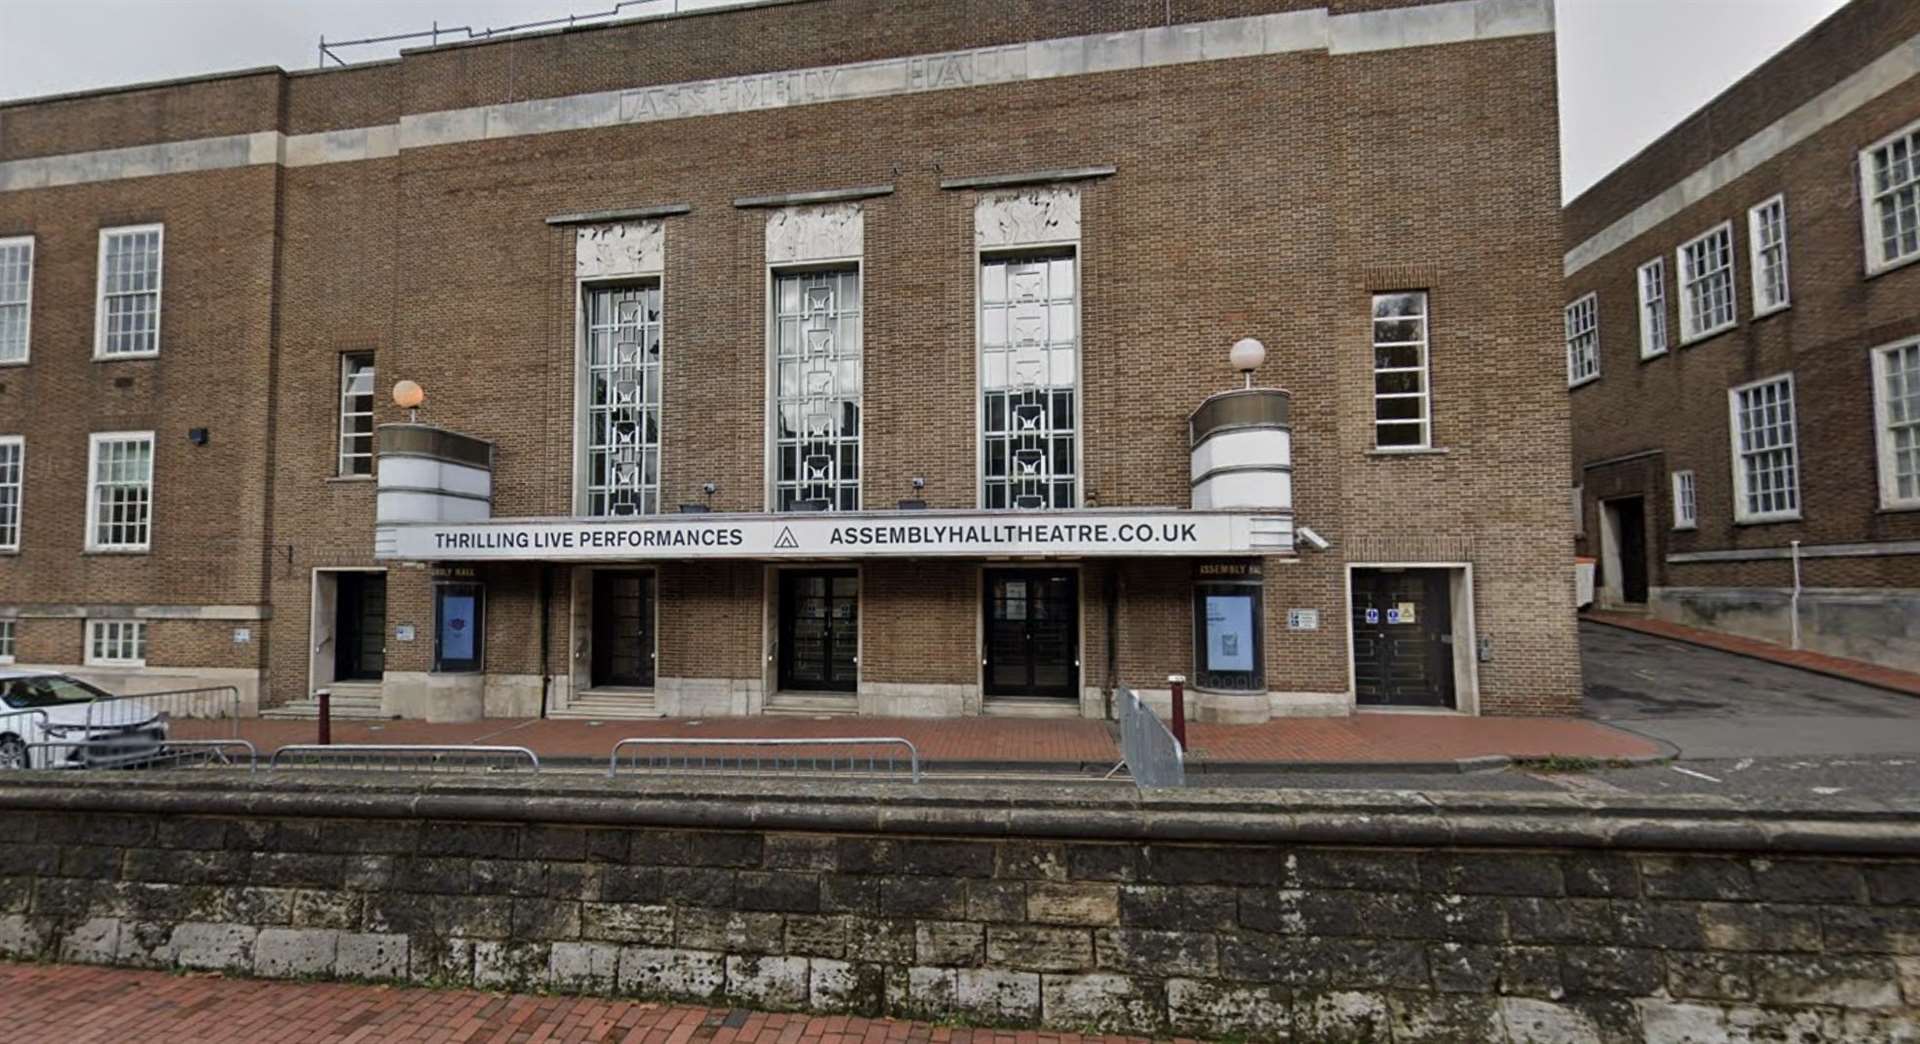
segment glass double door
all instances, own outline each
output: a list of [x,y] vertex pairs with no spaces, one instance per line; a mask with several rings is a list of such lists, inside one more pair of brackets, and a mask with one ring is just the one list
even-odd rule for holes
[[858,620],[859,582],[856,570],[788,570],[779,573],[780,599],[778,649],[778,685],[781,690],[854,692],[858,682]]
[[592,573],[592,646],[591,679],[594,686],[651,688],[655,682],[655,573],[645,570],[602,570]]
[[1078,698],[1078,574],[1070,570],[994,570],[987,570],[984,579],[984,607],[983,692],[990,697]]

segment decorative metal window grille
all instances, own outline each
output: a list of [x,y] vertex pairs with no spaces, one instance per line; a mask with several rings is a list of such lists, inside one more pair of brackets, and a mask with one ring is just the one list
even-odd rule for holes
[[1672,472],[1674,529],[1694,529],[1697,524],[1697,509],[1694,472],[1690,470]]
[[10,663],[14,662],[16,655],[15,649],[16,621],[9,619],[0,621],[0,663]]
[[1064,509],[1077,507],[1078,371],[1078,326],[1076,256],[1071,250],[983,258],[981,272],[980,346],[983,394],[984,504],[985,508]]
[[152,503],[152,434],[97,436],[92,437],[89,548],[97,550],[143,550],[149,547]]
[[1871,149],[1863,170],[1868,204],[1868,249],[1871,268],[1877,270],[1920,256],[1920,124],[1916,124],[1885,143]]
[[133,620],[90,620],[86,663],[90,665],[144,665],[147,653],[147,625],[145,621]]
[[587,515],[618,516],[653,514],[659,511],[659,479],[662,327],[661,292],[657,283],[588,290],[587,370]]
[[1431,444],[1428,357],[1428,295],[1423,292],[1374,295],[1372,312],[1377,447],[1426,447]]
[[1725,223],[1682,246],[1678,252],[1683,333],[1686,340],[1698,339],[1733,325],[1737,319],[1734,293],[1734,265],[1731,224]]
[[1735,472],[1738,483],[1736,507],[1739,520],[1748,521],[1797,516],[1798,509],[1798,478],[1792,377],[1784,376],[1731,391],[1735,438]]
[[1769,313],[1787,307],[1789,303],[1788,265],[1784,197],[1777,196],[1749,210],[1749,227],[1753,274],[1753,306],[1756,316]]
[[1876,350],[1875,358],[1879,397],[1879,436],[1882,477],[1883,503],[1887,506],[1920,506],[1920,340]]
[[20,436],[0,438],[0,550],[19,550],[20,534],[24,469],[24,441]]
[[339,476],[371,475],[373,471],[375,368],[373,354],[349,354],[341,356],[339,450],[338,471]]
[[1641,342],[1641,356],[1647,358],[1663,354],[1668,348],[1665,296],[1664,258],[1655,258],[1640,267],[1638,280]]
[[862,343],[860,272],[856,269],[780,274],[775,278],[775,379],[776,383],[775,482],[776,510],[857,510],[860,506]]
[[29,357],[32,275],[34,241],[31,237],[0,239],[0,363],[25,362]]
[[101,234],[96,356],[148,355],[158,352],[163,229],[159,225],[137,228],[104,230]]
[[1568,381],[1570,387],[1598,377],[1599,371],[1597,296],[1590,293],[1565,308],[1565,330],[1568,360]]

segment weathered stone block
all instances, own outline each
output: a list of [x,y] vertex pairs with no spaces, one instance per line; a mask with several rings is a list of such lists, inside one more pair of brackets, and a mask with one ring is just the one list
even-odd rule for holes
[[682,908],[675,911],[675,945],[684,949],[719,951],[733,953],[762,954],[778,953],[784,939],[784,922],[781,914],[757,913]]
[[[467,985],[472,983],[474,964],[473,954],[474,942],[468,938],[428,936],[400,936],[407,939],[407,976],[410,981],[439,985]],[[362,933],[368,937],[385,938],[393,937],[384,933]]]
[[1612,901],[1613,938],[1623,945],[1666,950],[1699,949],[1705,947],[1705,936],[1697,904],[1685,902]]
[[432,898],[429,908],[435,930],[442,935],[506,940],[514,935],[512,928],[516,901],[502,897],[445,896]]
[[384,855],[370,856],[348,856],[344,862],[344,886],[352,891],[365,892],[388,889],[394,880],[397,857]]
[[202,817],[168,817],[161,820],[156,829],[155,842],[160,848],[220,849],[227,848],[229,844],[228,820]]
[[1704,903],[1699,908],[1702,930],[1707,948],[1726,951],[1769,951],[1816,952],[1823,948],[1823,933],[1819,908],[1773,906],[1751,903]]
[[1848,1008],[1889,1008],[1901,1005],[1899,978],[1892,960],[1885,957],[1785,956],[1768,954],[1754,956],[1752,970],[1755,996],[1768,1005],[1829,1005]]
[[1148,848],[1144,880],[1154,883],[1180,885],[1277,886],[1281,880],[1281,862],[1274,849],[1262,846],[1232,847],[1162,844]]
[[[1883,904],[1920,905],[1920,861],[1886,864],[1871,864],[1865,867],[1864,875],[1870,898],[1873,902]],[[4,873],[4,849],[0,847],[0,873]]]
[[335,970],[339,932],[329,929],[268,928],[260,931],[254,945],[252,973],[268,978],[287,978],[328,974]]
[[1097,965],[1101,968],[1141,975],[1211,977],[1218,975],[1219,963],[1216,936],[1205,933],[1157,931],[1140,929],[1099,929],[1095,935]]
[[519,855],[523,859],[534,859],[548,861],[581,861],[587,859],[587,845],[588,831],[584,828],[545,824],[528,824],[521,833]]
[[1600,899],[1556,899],[1533,897],[1513,897],[1503,900],[1509,936],[1514,942],[1599,945],[1612,942],[1615,935],[1615,912],[1609,900]]
[[849,918],[843,915],[815,915],[795,914],[786,916],[786,937],[785,952],[792,955],[840,959],[846,955]]
[[1755,889],[1754,897],[1764,901],[1788,903],[1859,903],[1867,900],[1867,886],[1858,866],[1823,859],[1754,859],[1750,868]]
[[1116,924],[1119,919],[1118,886],[1111,884],[1087,882],[1036,882],[1027,887],[1027,920],[1039,924],[1102,926]]
[[582,903],[546,899],[516,898],[511,900],[512,907],[510,935],[516,939],[549,941],[580,938]]
[[966,920],[986,922],[1019,922],[1027,917],[1026,881],[973,879],[966,882],[967,897]]
[[182,967],[197,970],[231,970],[244,973],[252,970],[252,953],[258,930],[248,925],[190,922],[174,926],[169,943],[172,959]]
[[1370,992],[1331,991],[1295,994],[1293,1011],[1294,1031],[1297,1039],[1315,1044],[1372,1044],[1392,1040],[1392,1015],[1383,995]]
[[[1175,887],[1155,885],[1124,885],[1119,888],[1119,923],[1123,926],[1152,929],[1189,931],[1230,930],[1235,926],[1238,914],[1239,896],[1232,888],[1201,886]],[[1251,889],[1246,894],[1251,898],[1272,895],[1270,891]]]
[[1559,859],[1549,854],[1520,852],[1480,853],[1447,851],[1424,854],[1420,860],[1421,885],[1428,891],[1461,894],[1557,897],[1566,894]]
[[1290,1038],[1292,1023],[1292,996],[1290,991],[1274,987],[1237,987],[1214,982],[1175,978],[1166,983],[1170,1031],[1178,1035],[1206,1038],[1217,1038],[1231,1035],[1263,1040],[1285,1040]]
[[820,909],[820,884],[817,875],[804,873],[753,871],[740,871],[737,878],[738,906],[745,910],[803,913],[817,913]]
[[885,964],[912,964],[917,940],[915,926],[911,921],[857,918],[847,921],[847,959]]
[[341,856],[312,853],[261,852],[252,857],[249,879],[253,884],[286,887],[326,888],[338,889],[344,886],[345,862]]
[[546,986],[550,963],[550,945],[544,942],[516,942],[501,940],[475,940],[472,945],[473,965],[472,982],[476,988],[524,990],[537,989]]
[[807,958],[729,954],[725,961],[726,989],[728,998],[735,1002],[760,1008],[789,1009],[802,1007],[807,1003],[810,993],[809,963]]
[[1676,997],[1716,1000],[1745,1000],[1752,997],[1750,960],[1745,954],[1723,954],[1699,952],[1671,952],[1666,954],[1668,992]]
[[1874,906],[1870,907],[1825,907],[1822,912],[1826,950],[1838,953],[1881,953],[1907,955],[1920,954],[1920,909],[1900,907]]
[[0,913],[22,913],[30,909],[34,879],[26,877],[0,877]]
[[964,919],[966,915],[967,894],[964,886],[952,880],[929,877],[880,878],[879,891],[879,911],[883,916],[957,920]]
[[1751,872],[1746,861],[1735,857],[1675,856],[1642,856],[1640,860],[1642,882],[1646,895],[1653,898],[1738,901],[1751,899],[1756,894]]
[[814,959],[809,962],[809,988],[807,1005],[812,1011],[851,1012],[868,1015],[877,1015],[884,1009],[885,979],[883,969],[876,965],[850,963],[831,959]]
[[1498,999],[1488,996],[1394,992],[1386,995],[1393,1027],[1392,1040],[1422,1044],[1482,1044],[1503,1039],[1505,1030]]
[[880,878],[827,874],[820,877],[821,893],[820,912],[871,915],[878,914],[880,907]]
[[1385,988],[1426,989],[1430,981],[1423,944],[1412,941],[1388,940],[1316,939],[1308,952],[1326,968],[1326,982],[1335,989],[1346,988],[1380,989]]
[[[404,978],[409,971],[410,944],[407,936],[395,934],[340,932],[336,949],[336,974],[344,978],[387,981]],[[469,949],[465,955],[470,962]]]
[[1427,960],[1435,990],[1451,993],[1490,993],[1499,990],[1502,958],[1502,949],[1492,946],[1449,942],[1428,945]]
[[1218,942],[1221,976],[1230,981],[1296,987],[1325,985],[1329,969],[1322,960],[1317,945],[1308,943],[1303,937],[1268,936],[1247,933],[1221,937]]
[[[301,890],[292,893],[291,920],[294,927],[343,929],[350,930],[358,927],[362,916],[361,896],[352,892]],[[250,923],[261,923],[250,918],[242,918]]]
[[[420,826],[416,821],[355,819],[349,821],[321,823],[312,846],[314,850],[339,854],[403,854],[413,852],[418,845]],[[495,851],[494,855],[509,854]]]
[[831,872],[838,869],[836,839],[822,835],[775,834],[765,837],[762,851],[763,865],[768,869],[807,872]]
[[626,864],[632,861],[630,848],[631,831],[619,829],[588,829],[586,840],[588,861],[600,863]]
[[915,942],[915,959],[920,965],[935,966],[974,966],[980,964],[984,954],[985,929],[982,925],[968,922],[924,921],[916,925]]
[[1056,843],[1016,841],[1000,843],[996,850],[995,877],[1010,880],[1039,880],[1064,881],[1070,877],[1066,846]]
[[[65,847],[60,850],[59,870],[60,876],[112,881],[120,876],[121,863],[126,853],[122,849],[100,846],[78,845]],[[152,855],[156,849],[135,850],[137,854]],[[244,858],[247,853],[230,853]],[[240,874],[244,877],[244,863]]]
[[69,929],[61,935],[58,953],[59,960],[66,963],[97,964],[110,964],[114,962],[118,949],[121,921],[115,917],[91,918]]
[[1563,980],[1568,991],[1574,995],[1607,993],[1643,996],[1657,992],[1664,985],[1665,971],[1659,954],[1654,951],[1613,947],[1569,946],[1561,951]]
[[722,908],[734,905],[737,897],[735,871],[722,868],[692,867],[668,867],[661,870],[661,898],[678,905]]
[[1093,968],[1094,960],[1091,931],[1083,929],[1042,927],[1019,925],[994,925],[987,928],[987,954],[990,965],[1026,971],[1074,971]]
[[1499,992],[1504,994],[1557,1000],[1565,994],[1558,952],[1552,948],[1533,946],[1510,946],[1501,948]]
[[50,876],[59,873],[60,850],[56,845],[44,844],[0,844],[0,876]]
[[1326,888],[1389,892],[1417,890],[1420,882],[1417,858],[1410,853],[1304,848],[1292,851],[1284,858],[1285,884],[1290,887],[1315,889]]
[[589,903],[581,904],[581,936],[586,939],[634,944],[667,945],[673,941],[673,910],[668,906],[625,903]]
[[762,835],[752,832],[718,831],[698,831],[689,835],[687,853],[690,865],[717,867],[749,868],[761,866],[763,854]]
[[619,958],[618,983],[621,992],[643,996],[707,1001],[718,997],[726,987],[725,957],[720,953],[668,948],[622,947]]
[[1582,897],[1631,898],[1640,895],[1638,866],[1631,857],[1607,853],[1576,853],[1560,856],[1561,875],[1568,895]]
[[609,865],[603,865],[600,881],[600,899],[609,902],[638,903],[660,903],[665,897],[662,874],[658,868]]
[[611,943],[599,942],[555,942],[549,953],[548,983],[557,988],[603,992],[613,989],[617,984],[620,947]]
[[1138,1033],[1163,1031],[1166,1021],[1166,1013],[1157,984],[1122,975],[1097,973],[1071,976],[1046,975],[1042,977],[1042,1016],[1049,1024],[1087,1026],[1102,1030]]
[[[171,940],[173,928],[171,924],[150,922],[122,921],[118,936],[114,963],[118,965],[150,968],[171,966],[173,962]],[[0,947],[4,946],[5,924],[0,922]]]
[[327,892],[306,893],[317,896],[340,897],[340,902],[351,905],[356,921],[345,925],[331,924],[294,924],[296,899],[300,892],[296,889],[247,886],[227,890],[228,904],[234,921],[262,927],[271,926],[322,927],[356,927],[360,908],[360,896],[353,893]]
[[[956,970],[951,968],[911,967],[906,970],[904,983],[889,987],[889,1002],[895,1013],[924,1018],[944,1018],[956,1012]],[[1037,994],[1037,976],[1035,982]]]
[[1075,843],[1066,846],[1068,872],[1070,879],[1127,882],[1141,881],[1145,875],[1146,857],[1144,848],[1137,845],[1117,844]]
[[[517,859],[474,859],[469,864],[468,889],[473,895],[546,896],[544,864],[537,861]],[[429,865],[460,864],[460,860],[421,860]],[[425,891],[446,891],[442,888],[426,888]]]
[[955,970],[953,980],[953,1009],[965,1015],[994,1021],[1033,1022],[1040,1020],[1042,1010],[1042,978],[1037,974],[983,968]]
[[445,856],[491,858],[509,855],[520,851],[522,828],[515,824],[429,821],[419,828],[416,852],[425,856]]
[[1655,998],[1638,1002],[1637,1006],[1646,1044],[1741,1044],[1765,1041],[1817,1042],[1836,1041],[1894,1041],[1894,1037],[1846,1035],[1837,1012],[1770,1010],[1747,1007],[1724,1008]]
[[892,849],[893,871],[905,875],[971,878],[987,878],[993,876],[996,858],[995,845],[985,842],[917,840],[895,842]]
[[58,844],[104,845],[127,848],[151,847],[160,817],[138,814],[81,813],[52,815],[40,818],[35,837],[37,841]]
[[1510,1044],[1603,1044],[1600,1028],[1591,1017],[1576,1008],[1546,1000],[1522,997],[1505,997],[1498,1002],[1502,1021]]

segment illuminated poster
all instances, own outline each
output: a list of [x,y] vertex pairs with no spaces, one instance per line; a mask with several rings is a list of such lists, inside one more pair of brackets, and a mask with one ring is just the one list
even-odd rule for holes
[[1253,670],[1255,636],[1253,618],[1253,599],[1247,594],[1210,595],[1205,596],[1206,642],[1206,669],[1210,672],[1244,672]]
[[477,597],[471,594],[446,592],[442,595],[440,627],[440,656],[443,661],[474,660],[477,625]]

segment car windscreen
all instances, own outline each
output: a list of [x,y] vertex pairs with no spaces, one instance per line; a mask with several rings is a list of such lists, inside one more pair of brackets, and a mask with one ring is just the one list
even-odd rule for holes
[[14,709],[30,709],[88,702],[106,696],[103,692],[69,678],[54,676],[0,679],[0,701]]

